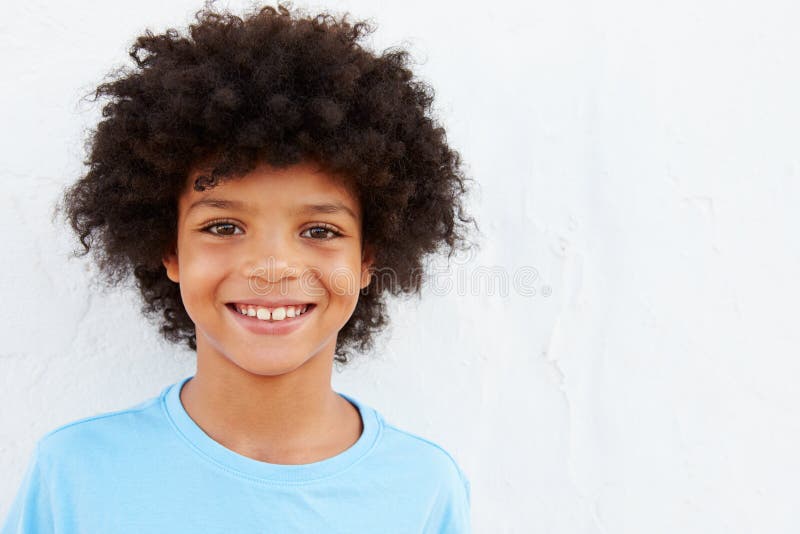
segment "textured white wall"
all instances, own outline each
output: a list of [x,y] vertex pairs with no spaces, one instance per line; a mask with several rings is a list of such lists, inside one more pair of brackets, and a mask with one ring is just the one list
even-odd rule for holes
[[[800,298],[800,241],[797,237],[800,165],[799,9],[794,1],[655,1],[467,3],[408,1],[331,3],[299,4],[372,17],[379,27],[372,40],[378,48],[405,43],[420,62],[416,71],[436,88],[438,115],[479,183],[471,205],[486,235],[478,255],[461,258],[421,300],[396,303],[395,322],[375,357],[334,376],[334,386],[375,406],[396,424],[439,442],[455,455],[472,480],[474,531],[528,533],[786,533],[800,531],[795,484],[800,474],[799,331],[793,306]],[[4,516],[36,437],[59,424],[141,401],[193,370],[193,354],[162,342],[140,315],[131,289],[106,294],[90,287],[91,270],[67,258],[71,235],[51,223],[48,216],[61,188],[80,174],[84,131],[98,119],[98,109],[78,102],[112,67],[124,64],[130,40],[147,26],[156,30],[187,24],[200,2],[182,0],[125,2],[28,0],[4,6],[0,29],[1,210],[4,215],[0,367],[0,515]],[[507,280],[508,288],[469,285],[483,277]]]

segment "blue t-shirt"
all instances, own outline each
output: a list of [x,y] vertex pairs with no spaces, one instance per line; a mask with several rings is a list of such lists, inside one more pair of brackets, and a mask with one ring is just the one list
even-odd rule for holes
[[287,465],[262,462],[236,453],[213,440],[187,415],[178,393],[189,377],[167,387],[157,396],[127,409],[84,418],[59,427],[39,439],[1,534],[58,533],[138,534],[159,533],[470,533],[470,482],[451,455],[435,443],[392,426],[374,409],[337,391],[359,410],[363,423],[363,434],[351,447],[336,456],[311,464]]

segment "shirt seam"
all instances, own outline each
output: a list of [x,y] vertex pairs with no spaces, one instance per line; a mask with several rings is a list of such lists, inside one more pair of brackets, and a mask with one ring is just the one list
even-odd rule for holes
[[453,456],[444,448],[440,445],[430,440],[418,435],[397,427],[390,423],[386,422],[384,424],[386,428],[390,429],[428,444],[443,452],[450,460],[456,469],[463,483],[466,479],[466,475],[461,468]]
[[56,428],[49,431],[44,434],[39,441],[41,441],[66,429],[71,427],[101,419],[123,415],[137,413],[146,410],[159,400],[157,397],[148,400],[139,407],[131,407],[113,411],[98,414],[81,418],[61,425]]

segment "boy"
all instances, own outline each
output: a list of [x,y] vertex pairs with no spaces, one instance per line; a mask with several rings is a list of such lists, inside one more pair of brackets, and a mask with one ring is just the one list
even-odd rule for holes
[[98,87],[97,96],[110,98],[92,138],[87,173],[64,194],[66,213],[85,250],[93,249],[102,272],[112,284],[133,273],[150,317],[162,317],[161,332],[169,341],[184,342],[197,353],[197,371],[152,398],[128,409],[88,417],[56,428],[40,439],[1,533],[283,532],[469,532],[470,487],[467,477],[449,453],[434,443],[394,427],[370,406],[330,388],[332,364],[346,364],[351,350],[369,351],[373,337],[386,323],[384,294],[418,293],[420,265],[426,253],[463,244],[461,195],[465,190],[459,159],[429,115],[432,96],[405,66],[406,52],[372,54],[357,43],[370,27],[325,15],[305,17],[281,5],[238,17],[206,7],[184,37],[174,30],[140,36],[130,51],[137,67]]

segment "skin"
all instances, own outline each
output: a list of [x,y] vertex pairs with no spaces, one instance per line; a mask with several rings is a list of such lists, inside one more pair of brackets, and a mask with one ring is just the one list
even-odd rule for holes
[[[358,410],[331,388],[331,373],[338,332],[346,323],[356,307],[360,289],[369,285],[373,256],[369,247],[362,248],[362,215],[359,200],[345,184],[308,162],[281,169],[261,165],[243,177],[226,180],[201,192],[192,187],[201,170],[192,171],[178,200],[177,245],[162,258],[169,278],[179,284],[183,303],[196,328],[197,371],[181,390],[180,399],[188,414],[210,437],[235,452],[254,459],[277,464],[306,464],[332,457],[353,445],[364,429]],[[238,324],[225,304],[259,297],[286,299],[317,303],[301,328],[285,335],[254,334]],[[341,202],[355,214],[297,212],[302,205],[324,202]],[[191,206],[195,201],[208,198],[241,201],[246,207]],[[319,225],[341,232],[338,237]]]

